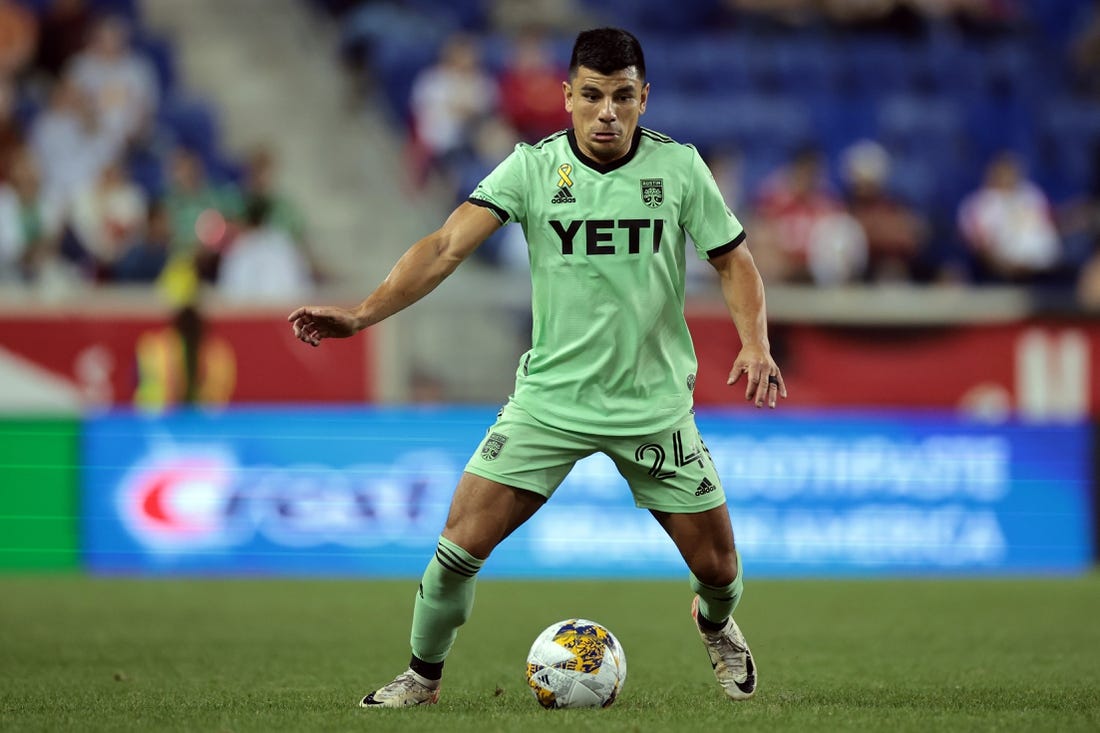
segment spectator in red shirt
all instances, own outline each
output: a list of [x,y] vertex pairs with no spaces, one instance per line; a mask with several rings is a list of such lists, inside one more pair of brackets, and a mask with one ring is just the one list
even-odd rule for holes
[[501,113],[523,140],[534,143],[552,133],[568,127],[570,122],[562,102],[561,81],[568,76],[567,70],[554,63],[544,38],[538,32],[528,31],[516,37],[509,63],[500,78]]
[[843,154],[842,170],[847,187],[846,196],[849,212],[860,224],[866,236],[868,255],[867,279],[879,282],[903,282],[918,279],[919,261],[927,236],[927,224],[917,213],[893,195],[888,187],[891,164],[890,157],[882,145],[865,139],[849,147]]
[[844,210],[841,201],[829,186],[824,176],[821,152],[813,147],[805,147],[796,152],[789,163],[771,174],[762,184],[755,201],[755,218],[752,227],[755,245],[754,255],[759,252],[758,263],[766,278],[795,282],[809,282],[812,278],[808,264],[808,255],[812,245],[815,227],[828,217]]

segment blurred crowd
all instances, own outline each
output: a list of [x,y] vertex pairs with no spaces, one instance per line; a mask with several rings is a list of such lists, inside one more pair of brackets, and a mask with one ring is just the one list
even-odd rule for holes
[[[682,141],[699,145],[730,205],[746,225],[760,268],[769,281],[831,286],[854,283],[1020,284],[1069,294],[1078,287],[1080,302],[1100,306],[1100,29],[1100,2],[1042,3],[1013,0],[683,0],[671,14],[666,2],[598,0],[548,3],[316,0],[342,22],[344,56],[376,99],[387,97],[408,137],[408,160],[414,187],[435,175],[448,183],[459,201],[520,141],[532,142],[569,125],[560,93],[575,29],[604,22],[635,29],[649,52],[650,78],[655,80],[648,123]],[[774,53],[827,40],[864,65],[855,71],[870,80],[863,90],[846,78],[825,89],[829,105],[850,105],[863,118],[896,120],[909,136],[901,141],[879,137],[865,119],[821,141],[810,123],[761,156],[764,138],[703,139],[677,128],[682,116],[754,113],[752,109],[723,108],[713,92],[736,86],[743,67],[761,63],[748,55],[709,68],[699,51],[701,74],[720,77],[709,81],[666,75],[662,66],[693,59],[693,45],[722,49],[723,32],[749,43],[780,39]],[[505,227],[478,254],[503,268],[528,266],[521,232]],[[784,78],[781,58],[760,73],[761,100],[801,94],[818,105],[821,91]],[[950,130],[966,156],[928,136],[923,149],[909,143],[972,105],[978,130]],[[661,105],[679,105],[684,98],[668,82],[698,85],[716,105],[671,116],[661,113]],[[1019,107],[1047,92],[1057,95],[1057,122],[1026,120]],[[981,81],[940,93],[966,74],[953,60],[984,57]],[[920,68],[889,69],[883,59],[897,60],[899,49],[931,49]],[[906,94],[868,101],[889,76],[905,76]],[[1033,175],[1034,163],[1055,155],[1076,174],[1070,181],[1054,163],[1044,168],[1045,181]],[[1038,130],[1057,131],[1065,119],[1075,137],[1046,141]],[[940,48],[954,52],[946,62],[932,58]],[[705,119],[689,129],[706,131]],[[910,193],[938,191],[939,197]],[[1043,185],[1058,182],[1053,193]]]
[[223,155],[218,143],[214,111],[182,90],[175,78],[171,45],[142,28],[139,4],[117,0],[0,0],[0,286],[66,291],[83,286],[118,283],[155,283],[172,273],[177,281],[202,281],[236,299],[295,296],[308,291],[320,276],[309,246],[303,212],[278,188],[278,160],[270,146],[259,145],[240,160]]
[[[672,14],[663,0],[309,0],[339,21],[340,53],[363,95],[388,102],[399,134],[404,134],[412,190],[437,178],[460,200],[520,141],[533,142],[570,124],[560,94],[575,30],[604,23],[633,28],[646,46],[654,92],[644,123],[700,148],[731,207],[747,226],[754,253],[768,281],[834,286],[850,283],[1021,284],[1076,295],[1078,302],[1100,308],[1100,2],[995,0],[680,0]],[[74,286],[198,279],[234,298],[297,297],[325,279],[308,236],[305,213],[281,188],[277,152],[264,144],[233,158],[219,148],[215,111],[176,80],[171,44],[144,27],[137,0],[0,0],[0,287],[69,288]],[[483,246],[477,256],[504,270],[528,266],[521,231],[508,226]],[[691,270],[693,278],[710,274],[705,266]]]

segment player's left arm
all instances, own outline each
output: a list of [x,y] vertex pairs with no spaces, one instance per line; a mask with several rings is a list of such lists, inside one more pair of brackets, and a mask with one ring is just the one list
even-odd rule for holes
[[[776,408],[777,396],[787,398],[787,392],[781,371],[771,355],[767,329],[766,303],[763,282],[747,245],[743,243],[733,249],[710,259],[710,263],[719,273],[722,293],[741,340],[742,346],[727,380],[727,384],[735,384],[743,374],[747,377],[745,399],[754,401],[758,408],[767,403],[770,408]],[[769,383],[769,377],[775,377],[776,384]]]

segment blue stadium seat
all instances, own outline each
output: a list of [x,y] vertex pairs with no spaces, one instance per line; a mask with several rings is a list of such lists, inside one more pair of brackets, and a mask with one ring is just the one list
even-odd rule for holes
[[839,46],[827,40],[820,34],[800,34],[773,43],[770,52],[774,59],[777,74],[781,88],[795,94],[815,93],[835,89],[842,74],[843,64]]
[[175,96],[165,100],[161,107],[158,117],[163,128],[167,130],[176,144],[195,151],[205,158],[214,158],[218,153],[220,140],[216,115],[212,107],[203,100],[193,97]]
[[1052,198],[1060,199],[1080,195],[1091,185],[1095,185],[1100,175],[1100,171],[1094,170],[1096,149],[1100,144],[1100,102],[1094,101],[1085,102],[1071,97],[1062,97],[1050,101],[1039,116],[1037,165],[1043,176],[1055,190],[1051,191]]
[[747,91],[751,85],[750,72],[753,62],[752,51],[741,38],[726,36],[713,36],[701,35],[686,43],[682,41],[658,45],[657,57],[651,57],[647,46],[648,75],[668,73],[677,91],[712,91],[727,94]]
[[171,95],[175,91],[178,78],[175,61],[175,53],[172,44],[166,37],[147,32],[141,32],[134,38],[134,45],[137,52],[147,58],[154,68],[162,97]]
[[1089,15],[1089,10],[1092,0],[1039,0],[1027,3],[1027,12],[1030,19],[1037,27],[1041,28],[1053,48],[1064,48],[1071,38],[1083,27]]
[[215,151],[203,156],[204,165],[209,179],[216,184],[223,184],[227,183],[238,184],[244,179],[244,165],[239,161]]
[[934,37],[926,41],[906,44],[902,58],[901,80],[905,91],[918,94],[935,95],[946,94],[956,84],[960,75],[965,75],[969,68],[963,58],[961,46],[952,38]]
[[166,174],[164,161],[150,150],[137,149],[131,152],[126,159],[126,167],[130,176],[136,184],[142,188],[150,200],[156,200],[164,194],[166,182]]
[[473,32],[487,28],[489,19],[486,10],[487,3],[477,0],[403,0],[403,4],[412,10],[422,12],[426,17],[445,18],[448,24],[460,29]]
[[644,119],[645,124],[682,141],[706,148],[734,145],[746,150],[757,147],[768,147],[788,151],[812,139],[813,131],[809,110],[805,105],[790,97],[749,94],[729,95],[719,98],[705,94],[679,94],[662,100],[662,104],[651,106]]
[[839,71],[839,88],[846,93],[865,94],[880,94],[901,92],[907,89],[907,71],[906,62],[907,50],[894,38],[878,36],[869,37],[848,44],[842,57],[842,67]]
[[1039,92],[1049,93],[1054,91],[1063,75],[1057,74],[1039,76],[1036,72],[1040,70],[1045,55],[1029,48],[1022,42],[1007,41],[993,44],[981,51],[984,90],[988,94],[1011,98],[1030,98]]
[[138,25],[141,20],[140,6],[138,0],[90,0],[89,5],[99,13],[104,14],[123,16]]
[[876,97],[866,94],[847,95],[840,97],[828,90],[821,90],[800,95],[800,99],[809,104],[812,113],[815,138],[829,156],[835,156],[852,143],[862,139],[878,139],[879,131],[876,119]]
[[417,75],[424,69],[434,63],[438,56],[438,45],[432,42],[413,42],[403,39],[384,39],[373,47],[369,62],[382,85],[386,99],[392,112],[401,124],[407,126],[411,121],[411,91]]
[[911,149],[915,147],[952,145],[958,142],[964,130],[964,119],[960,110],[950,99],[934,95],[921,95],[901,93],[883,97],[877,105],[877,122],[879,136],[885,144],[893,148]]
[[960,191],[954,184],[960,177],[946,172],[973,168],[974,152],[966,129],[966,114],[951,99],[934,95],[896,94],[880,100],[876,107],[877,139],[884,144],[895,158],[894,172],[897,190],[916,204],[929,210],[953,208]]
[[647,65],[647,79],[652,85],[654,90],[662,95],[672,92],[678,83],[681,69],[690,66],[686,63],[682,63],[682,55],[680,51],[684,49],[684,44],[677,44],[674,38],[658,34],[652,36],[642,33],[639,38],[645,50]]
[[967,136],[978,159],[987,158],[1003,150],[1012,150],[1021,155],[1028,156],[1033,152],[1035,142],[1030,103],[1018,98],[1004,98],[994,95],[971,98],[965,107],[966,115]]
[[944,192],[940,184],[942,173],[935,158],[919,151],[892,151],[892,171],[889,186],[890,190],[904,201],[922,211],[931,212],[945,205],[940,194]]

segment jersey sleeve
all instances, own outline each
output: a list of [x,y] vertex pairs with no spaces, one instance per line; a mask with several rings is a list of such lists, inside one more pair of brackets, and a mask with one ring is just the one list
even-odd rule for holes
[[510,221],[519,221],[524,219],[526,215],[525,190],[526,170],[527,158],[521,145],[517,145],[513,152],[479,183],[467,199],[470,203],[488,208],[504,225]]
[[743,226],[728,207],[710,171],[695,148],[691,146],[691,162],[684,203],[681,210],[681,225],[692,238],[700,259],[709,259],[718,256],[735,248],[746,238]]

